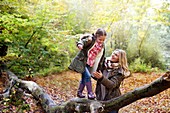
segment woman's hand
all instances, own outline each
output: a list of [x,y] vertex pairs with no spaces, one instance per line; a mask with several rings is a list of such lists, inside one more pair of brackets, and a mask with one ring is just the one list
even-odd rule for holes
[[102,78],[102,76],[103,76],[101,71],[97,72],[98,71],[94,72],[93,71],[93,76],[98,79]]

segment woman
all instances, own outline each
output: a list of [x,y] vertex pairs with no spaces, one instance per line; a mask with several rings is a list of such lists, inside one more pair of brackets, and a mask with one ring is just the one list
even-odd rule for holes
[[91,73],[95,71],[101,67],[101,63],[99,62],[103,62],[104,58],[105,51],[104,42],[106,38],[106,32],[104,29],[100,28],[95,32],[97,33],[93,34],[84,35],[81,37],[79,42],[77,42],[77,46],[80,50],[79,52],[73,60],[70,65],[69,68],[70,69],[80,73],[82,73],[82,75],[81,79],[77,93],[77,96],[81,98],[85,98],[85,97],[82,93],[84,89],[85,85],[86,86],[88,93],[88,98],[90,99],[94,99],[95,97],[95,96],[92,90],[91,75]]
[[[121,95],[120,88],[121,83],[123,82],[124,78],[130,76],[130,71],[128,69],[126,54],[125,50],[117,49],[112,53],[111,57],[107,58],[106,58],[104,63],[102,73],[101,71],[97,72],[93,72],[93,77],[97,79],[96,92],[95,91],[97,100],[106,101],[112,99]],[[110,113],[118,113],[118,110],[113,110],[115,111],[109,112]]]

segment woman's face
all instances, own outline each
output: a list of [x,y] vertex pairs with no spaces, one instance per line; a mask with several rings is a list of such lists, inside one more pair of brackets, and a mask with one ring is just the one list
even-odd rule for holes
[[96,41],[99,43],[104,43],[104,42],[106,38],[106,36],[101,36],[97,37]]
[[111,61],[117,63],[115,62],[119,62],[119,53],[120,55],[119,51],[114,51],[111,56]]

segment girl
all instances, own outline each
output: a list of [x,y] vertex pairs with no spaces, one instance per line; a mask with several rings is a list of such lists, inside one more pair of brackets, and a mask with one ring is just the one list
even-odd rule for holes
[[81,98],[85,98],[85,97],[82,93],[84,89],[85,85],[86,86],[88,93],[88,98],[90,99],[94,99],[95,97],[94,93],[92,91],[91,74],[93,72],[100,69],[101,67],[101,63],[99,62],[103,62],[104,58],[105,52],[104,42],[106,38],[106,32],[104,29],[100,28],[95,32],[97,33],[90,35],[92,34],[85,35],[81,37],[79,42],[77,42],[77,46],[80,50],[79,52],[73,60],[70,65],[69,68],[70,69],[80,73],[82,73],[81,81],[80,82],[77,93],[77,96]]
[[[106,58],[106,59],[103,66],[103,71],[101,72],[102,71],[97,72],[93,72],[93,77],[97,79],[96,92],[96,98],[97,100],[106,101],[119,96],[121,95],[120,88],[119,88],[121,83],[124,79],[126,77],[130,76],[130,71],[128,69],[126,54],[125,50],[117,49],[112,53],[111,57]],[[118,110],[113,110],[115,111],[109,112],[110,113],[118,113]]]

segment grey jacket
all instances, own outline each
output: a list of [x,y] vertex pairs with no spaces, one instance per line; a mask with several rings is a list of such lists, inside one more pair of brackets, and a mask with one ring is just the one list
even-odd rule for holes
[[[90,49],[92,48],[95,42],[96,38],[92,35],[87,35],[87,37],[84,37],[77,42],[77,46],[78,44],[82,44],[83,45],[83,49],[80,51],[78,53],[72,61],[68,68],[77,72],[82,73],[85,71],[85,67],[87,62],[88,54],[87,56],[89,49]],[[102,63],[104,59],[105,51],[105,46],[104,49],[103,54],[100,60],[100,62],[98,66],[97,70],[101,70],[102,66],[103,68],[102,64],[104,63]],[[91,39],[93,40],[89,40],[89,37],[93,38]]]

